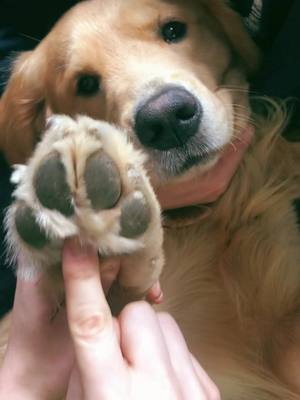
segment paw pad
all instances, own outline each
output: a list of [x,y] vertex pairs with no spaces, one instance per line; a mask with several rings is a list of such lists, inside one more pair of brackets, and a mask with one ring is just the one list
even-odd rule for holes
[[137,191],[127,197],[124,201],[122,205],[121,214],[121,235],[127,238],[134,238],[139,236],[144,233],[147,229],[150,222],[151,215],[150,208],[144,197],[144,196],[141,192]]
[[32,209],[24,204],[19,206],[16,212],[15,217],[15,225],[18,233],[22,240],[29,245],[35,248],[40,249],[46,245],[48,241],[46,234],[37,223]]
[[102,151],[98,151],[89,157],[87,161],[84,176],[87,194],[91,202],[93,208],[96,210],[110,209],[116,204],[120,197],[122,188],[121,187],[121,178],[117,166],[109,156]]
[[37,197],[42,205],[48,209],[55,210],[66,216],[71,216],[74,212],[74,208],[72,202],[72,197],[66,177],[66,171],[58,153],[52,153],[46,160],[42,162],[37,170],[34,181],[34,186]]

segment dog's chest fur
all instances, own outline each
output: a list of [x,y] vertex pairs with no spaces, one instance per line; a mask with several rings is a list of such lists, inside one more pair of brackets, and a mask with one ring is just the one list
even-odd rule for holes
[[297,168],[297,146],[286,142],[277,136],[275,130],[267,135],[258,137],[245,157],[228,190],[218,202],[213,205],[209,216],[191,227],[165,230],[166,265],[161,279],[166,301],[161,308],[172,313],[184,331],[191,350],[212,375],[220,386],[224,399],[267,399],[294,399],[293,395],[280,384],[276,375],[270,372],[281,351],[290,346],[289,339],[282,340],[283,332],[289,325],[291,342],[295,322],[294,315],[300,311],[300,239],[296,215],[291,202],[300,195],[299,172]]

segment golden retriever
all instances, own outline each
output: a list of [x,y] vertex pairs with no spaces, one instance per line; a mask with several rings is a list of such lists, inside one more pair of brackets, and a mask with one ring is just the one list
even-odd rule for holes
[[[283,108],[267,100],[264,115],[253,115],[249,103],[248,82],[259,66],[260,55],[237,16],[223,0],[91,0],[80,3],[66,14],[36,49],[19,57],[0,104],[0,148],[11,163],[25,163],[39,143],[27,169],[19,169],[14,179],[20,183],[16,193],[17,204],[8,218],[8,227],[16,225],[11,232],[11,238],[20,255],[26,253],[24,271],[31,255],[36,262],[41,248],[28,251],[30,239],[16,218],[22,201],[43,215],[38,218],[26,215],[37,230],[34,246],[45,245],[46,237],[39,229],[45,227],[58,237],[78,233],[78,226],[95,239],[99,233],[94,217],[95,209],[108,224],[109,233],[117,235],[128,228],[130,237],[135,228],[122,226],[119,206],[110,203],[100,211],[92,204],[99,193],[90,195],[83,189],[74,208],[84,208],[84,219],[89,218],[92,226],[91,233],[76,212],[77,221],[69,221],[70,205],[57,203],[55,210],[46,211],[36,204],[37,181],[45,164],[54,151],[60,152],[68,185],[76,191],[73,164],[80,170],[79,178],[86,177],[84,164],[94,151],[105,150],[122,177],[122,189],[125,199],[141,189],[146,206],[139,206],[137,236],[142,235],[143,248],[138,248],[139,240],[106,242],[111,252],[146,252],[147,262],[155,260],[150,276],[144,276],[145,268],[135,259],[135,271],[143,271],[141,279],[134,283],[130,272],[121,284],[145,290],[160,273],[162,263],[160,223],[157,216],[159,208],[144,170],[141,151],[147,155],[145,167],[155,189],[171,183],[177,185],[216,165],[226,147],[244,139],[243,134],[251,122],[255,129],[255,135],[229,186],[216,202],[165,214],[164,240],[165,264],[161,279],[165,300],[158,308],[170,312],[177,320],[187,339],[190,349],[218,385],[223,400],[285,400],[300,399],[300,379],[298,375],[300,360],[299,312],[300,308],[300,239],[293,202],[300,194],[300,147],[281,138],[285,126],[286,114]],[[54,221],[58,209],[67,222],[61,231],[60,217]],[[132,185],[124,171],[133,164]],[[67,115],[52,118],[46,125],[46,113]],[[86,150],[86,142],[94,144],[97,148]],[[89,118],[114,124],[116,128]],[[60,249],[52,244],[53,254]],[[62,190],[67,190],[64,180]]]

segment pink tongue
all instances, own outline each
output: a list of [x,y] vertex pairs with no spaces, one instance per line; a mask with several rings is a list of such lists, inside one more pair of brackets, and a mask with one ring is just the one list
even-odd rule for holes
[[247,148],[251,142],[254,132],[254,128],[249,124],[241,134],[231,145],[227,145],[222,156],[214,166],[205,173],[201,173],[188,180],[184,181],[171,183],[159,186],[155,190],[161,205],[162,209],[166,210],[171,209],[190,206],[198,204],[205,204],[213,202],[219,198],[226,190]]

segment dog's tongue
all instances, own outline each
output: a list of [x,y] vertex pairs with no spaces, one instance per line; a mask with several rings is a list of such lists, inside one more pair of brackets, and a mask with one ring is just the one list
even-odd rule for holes
[[176,182],[163,185],[156,188],[156,193],[160,202],[162,209],[167,210],[201,204],[207,204],[216,201],[226,190],[247,148],[251,142],[255,128],[249,125],[245,129],[238,138],[225,148],[224,152],[216,164],[209,170],[184,181]]

